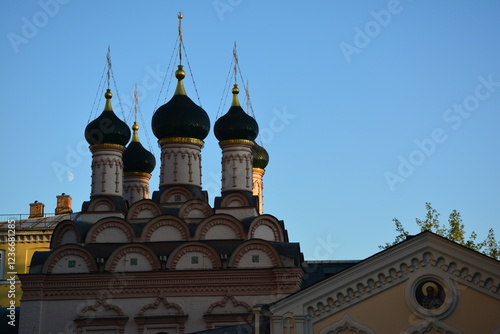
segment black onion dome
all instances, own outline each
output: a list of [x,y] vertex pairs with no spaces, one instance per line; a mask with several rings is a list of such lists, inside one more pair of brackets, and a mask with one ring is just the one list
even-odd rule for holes
[[237,95],[239,91],[236,84],[233,89],[233,102],[228,112],[217,120],[214,126],[214,133],[216,137],[220,142],[225,140],[238,139],[243,139],[253,141],[257,137],[259,129],[258,130],[258,125],[254,118],[248,115],[242,108],[239,103]]
[[253,166],[254,168],[258,168],[265,169],[269,162],[269,156],[267,151],[261,146],[254,142],[254,145],[252,146]]
[[159,107],[154,114],[152,120],[152,130],[155,136],[159,139],[171,137],[178,137],[195,138],[201,140],[205,139],[209,132],[210,128],[210,121],[206,112],[199,106],[194,103],[186,94],[181,80],[185,77],[185,73],[180,65],[175,74],[178,81],[177,87],[173,97],[165,104]]
[[132,127],[134,131],[131,143],[127,147],[123,154],[123,158],[124,170],[125,173],[130,172],[148,173],[150,174],[154,169],[156,165],[156,160],[153,154],[144,148],[140,142],[138,136],[137,131],[139,128],[136,121]]
[[105,144],[115,144],[124,146],[129,142],[131,135],[131,131],[127,124],[117,117],[113,111],[111,103],[112,94],[108,88],[105,94],[106,102],[105,107],[100,116],[95,119],[86,126],[84,134],[87,141],[90,145]]

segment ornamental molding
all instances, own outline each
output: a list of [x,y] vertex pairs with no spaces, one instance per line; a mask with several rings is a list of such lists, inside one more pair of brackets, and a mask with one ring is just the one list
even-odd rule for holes
[[128,181],[126,180],[128,179],[132,181],[132,182],[136,182],[136,180],[141,182],[145,182],[149,181],[152,175],[152,174],[144,172],[136,172],[130,171],[128,172],[124,172],[124,182]]
[[160,203],[163,204],[182,204],[174,201],[168,201],[173,195],[178,194],[182,195],[185,199],[186,200],[182,202],[190,201],[193,197],[192,193],[186,189],[182,187],[174,187],[170,188],[162,193],[160,197]]
[[115,206],[112,200],[111,200],[107,198],[99,198],[95,199],[91,199],[88,209],[89,212],[98,212],[96,209],[104,205],[108,209],[104,210],[100,209],[99,211],[115,211]]
[[167,268],[172,269],[176,269],[178,263],[183,256],[189,253],[195,252],[199,252],[206,256],[210,261],[212,265],[212,269],[218,269],[222,267],[222,263],[217,252],[211,247],[207,245],[199,243],[188,243],[180,246],[173,251],[167,262]]
[[50,243],[51,239],[51,233],[45,233],[33,231],[32,233],[23,233],[21,234],[19,230],[16,230],[16,235],[14,236],[9,236],[6,234],[0,236],[0,243],[8,243],[10,238],[14,237],[16,243]]
[[62,240],[65,234],[68,232],[72,231],[74,234],[77,241],[81,241],[81,237],[79,232],[74,222],[69,220],[66,220],[58,224],[53,233],[50,248],[54,249],[62,245]]
[[271,241],[282,242],[284,242],[283,232],[280,225],[274,217],[269,216],[265,216],[263,217],[257,217],[252,223],[249,230],[249,236],[250,238],[254,238],[255,233],[259,226],[265,226],[269,227],[272,231],[274,236],[274,240]]
[[125,255],[130,254],[139,254],[143,255],[147,259],[151,266],[151,271],[160,270],[161,268],[161,264],[157,256],[152,250],[145,246],[138,244],[131,245],[125,245],[120,247],[113,252],[107,262],[105,266],[105,270],[110,271],[114,271],[118,263]]
[[87,266],[89,272],[96,272],[98,268],[96,263],[94,259],[90,253],[82,247],[77,245],[72,244],[68,245],[62,246],[54,251],[47,259],[42,270],[43,273],[51,273],[59,260],[66,256],[71,255],[77,256],[83,259]]
[[203,201],[199,200],[192,200],[183,204],[179,211],[179,217],[184,219],[188,218],[191,211],[196,210],[202,212],[203,218],[210,217],[213,213],[213,211],[209,204]]
[[201,160],[201,155],[200,151],[196,149],[176,148],[171,148],[167,149],[167,148],[162,151],[162,155],[161,157],[162,161],[165,157],[168,160],[172,159],[172,157],[174,158],[177,163],[179,157],[183,160],[187,158],[189,159],[193,159],[193,161],[197,161]]
[[[150,199],[143,199],[139,201],[138,201],[131,205],[129,209],[127,214],[127,218],[128,220],[137,219],[141,219],[143,218],[138,218],[139,214],[143,211],[147,210],[151,212],[152,213],[152,217],[156,217],[160,215],[161,215],[161,209],[158,204],[157,204],[153,201]],[[149,192],[149,188],[148,186],[148,190]]]
[[321,330],[318,334],[333,334],[344,333],[344,331],[348,331],[349,333],[364,334],[375,334],[375,332],[369,327],[355,321],[350,317],[348,313],[345,313],[341,319],[326,327]]
[[105,150],[109,150],[116,151],[122,153],[125,151],[126,147],[118,144],[103,143],[101,144],[97,144],[89,146],[89,148],[91,151],[93,153]]
[[181,240],[188,240],[190,236],[189,228],[185,222],[177,217],[173,216],[161,216],[163,217],[158,217],[154,219],[147,223],[143,230],[141,239],[146,242],[149,242],[155,231],[161,227],[166,226],[170,226],[177,229],[181,235]]
[[[123,316],[125,315],[123,311],[120,307],[116,305],[110,304],[105,300],[101,299],[97,299],[93,305],[88,305],[84,307],[79,311],[78,316],[80,318],[88,318],[86,317],[92,318],[96,317],[98,309],[101,307],[105,309],[107,311],[113,311],[119,316]],[[91,313],[90,316],[85,315],[88,313]]]
[[135,233],[133,228],[130,223],[123,219],[116,217],[108,217],[102,219],[98,221],[92,226],[87,234],[86,239],[86,243],[95,243],[100,233],[105,230],[109,228],[117,228],[124,232],[128,242],[134,241]]
[[154,302],[143,306],[139,312],[139,316],[144,316],[147,311],[151,309],[157,309],[160,304],[163,304],[167,310],[171,309],[175,310],[173,314],[179,315],[183,315],[185,313],[184,312],[181,306],[175,303],[171,303],[167,301],[166,295],[162,293]]
[[244,139],[230,139],[219,142],[219,144],[221,148],[225,148],[233,146],[241,147],[240,146],[251,148],[254,144],[252,141]]
[[302,274],[302,268],[270,269],[256,269],[220,270],[200,271],[201,275],[193,275],[193,271],[147,272],[64,274],[53,275],[39,274],[20,274],[23,287],[23,299],[32,301],[41,300],[82,300],[107,298],[111,295],[113,299],[148,298],[164,295],[171,297],[224,296],[229,294],[235,296],[260,296],[267,295],[276,300],[296,292],[300,289]]
[[91,164],[91,168],[93,169],[97,167],[98,169],[102,166],[107,166],[111,168],[115,166],[121,169],[123,169],[124,165],[123,166],[123,161],[120,156],[113,157],[105,156],[97,156],[95,157],[94,157]]
[[197,229],[195,238],[198,240],[202,240],[206,239],[206,234],[215,226],[221,225],[228,227],[234,232],[235,236],[229,239],[242,239],[246,238],[246,235],[241,224],[238,220],[231,216],[227,215],[216,215],[207,219],[200,224]]
[[157,142],[162,146],[171,147],[175,145],[176,146],[179,144],[188,144],[197,146],[198,149],[203,147],[204,143],[202,140],[196,138],[180,137],[169,137],[161,139]]
[[462,334],[462,331],[460,329],[440,321],[436,319],[426,319],[416,323],[416,324],[406,329],[403,333],[406,334],[421,334],[426,333],[430,331],[434,331],[445,334]]
[[252,312],[252,308],[248,303],[241,301],[236,300],[235,296],[230,295],[226,295],[220,301],[212,303],[208,308],[206,312],[206,314],[211,314],[215,308],[226,308],[226,304],[228,304],[228,300],[230,302],[233,307],[233,308],[242,307],[244,308],[246,312]]
[[[498,261],[492,259],[449,241],[432,234],[428,237],[420,236],[421,240],[408,241],[400,247],[396,246],[390,250],[384,251],[374,258],[364,261],[342,272],[311,287],[296,295],[297,301],[292,298],[276,308],[290,308],[290,303],[301,303],[313,321],[318,321],[398,284],[405,283],[412,277],[430,275],[450,280],[478,290],[500,301],[500,277],[498,273]],[[410,253],[412,245],[422,243],[422,239],[426,246]],[[397,255],[407,253],[405,257]],[[308,296],[307,301],[304,301],[304,296]],[[338,287],[333,289],[328,287]],[[432,249],[429,244],[433,245]]]
[[254,160],[251,153],[244,152],[246,153],[235,152],[237,153],[226,153],[223,155],[222,162],[224,164],[230,164],[235,161],[239,161],[237,162],[242,163],[245,161],[247,163]]
[[272,263],[272,267],[282,267],[283,265],[277,252],[271,245],[264,241],[260,240],[253,240],[245,242],[241,245],[234,251],[232,256],[227,265],[233,268],[238,268],[240,262],[243,256],[247,253],[254,250],[258,250],[263,252],[267,254]]
[[235,206],[234,202],[238,202],[238,207],[250,206],[250,204],[247,199],[247,197],[240,193],[231,193],[233,194],[222,195],[221,207],[225,208],[226,207],[233,207]]

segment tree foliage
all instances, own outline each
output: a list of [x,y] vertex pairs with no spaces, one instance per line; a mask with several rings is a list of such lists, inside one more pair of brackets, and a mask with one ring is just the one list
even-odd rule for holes
[[[483,242],[476,242],[477,234],[473,231],[467,239],[466,235],[465,228],[462,222],[461,214],[455,210],[451,212],[448,218],[448,226],[440,223],[439,218],[440,214],[432,207],[431,203],[425,202],[426,212],[425,219],[416,219],[416,223],[420,227],[421,231],[429,231],[446,238],[459,244],[480,252],[495,259],[500,259],[500,243],[496,241],[493,228],[490,229],[486,238]],[[392,219],[395,224],[397,235],[394,241],[378,247],[385,249],[404,241],[411,233],[405,230],[402,223],[396,218]]]

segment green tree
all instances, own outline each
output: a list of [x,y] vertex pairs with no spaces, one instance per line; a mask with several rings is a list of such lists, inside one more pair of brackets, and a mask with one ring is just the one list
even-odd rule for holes
[[[451,212],[448,218],[448,226],[442,225],[439,220],[439,213],[432,207],[431,203],[427,202],[425,203],[426,211],[426,215],[424,220],[416,218],[416,222],[422,231],[430,231],[438,235],[445,237],[450,240],[477,251],[479,251],[495,259],[500,259],[500,243],[496,241],[494,234],[494,230],[490,228],[488,235],[484,241],[480,243],[476,242],[477,235],[473,230],[467,240],[464,224],[462,222],[461,214],[455,210]],[[395,217],[393,220],[394,224],[395,222],[397,235],[394,242],[379,246],[382,250],[402,242],[411,234],[405,230],[402,223]]]

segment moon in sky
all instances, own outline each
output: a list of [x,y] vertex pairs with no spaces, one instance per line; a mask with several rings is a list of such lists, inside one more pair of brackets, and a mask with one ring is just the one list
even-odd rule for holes
[[67,172],[67,180],[70,182],[74,180],[74,174],[71,172]]

